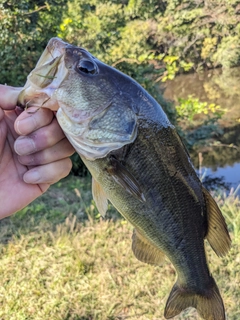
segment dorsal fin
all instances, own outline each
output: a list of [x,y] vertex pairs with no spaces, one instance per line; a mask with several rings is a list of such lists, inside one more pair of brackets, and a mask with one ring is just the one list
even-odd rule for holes
[[207,209],[208,229],[206,237],[208,241],[212,248],[218,256],[224,256],[229,251],[231,244],[231,240],[228,232],[226,223],[224,218],[218,206],[213,198],[207,190],[203,187],[202,188],[203,194],[204,196]]
[[106,213],[108,206],[108,200],[106,194],[100,184],[93,178],[92,179],[92,190],[93,198],[96,204],[98,210],[101,215],[102,216],[104,217]]
[[154,265],[161,265],[164,259],[164,254],[139,233],[136,229],[133,230],[132,243],[132,248],[133,252],[137,259],[143,262]]

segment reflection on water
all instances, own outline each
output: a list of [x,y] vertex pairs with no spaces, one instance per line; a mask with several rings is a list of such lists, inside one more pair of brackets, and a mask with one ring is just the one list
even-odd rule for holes
[[218,167],[218,169],[214,171],[212,169],[208,168],[207,171],[208,175],[210,175],[214,177],[225,176],[226,176],[228,181],[234,189],[237,188],[240,183],[240,163],[236,163],[232,166],[227,165],[223,167]]
[[[195,168],[199,169],[199,151],[203,156],[202,165],[205,171],[205,181],[211,189],[213,180],[216,185],[222,186],[225,181],[225,186],[229,186],[235,188],[240,184],[240,68],[235,68],[224,72],[220,69],[205,72],[198,74],[181,75],[166,84],[166,88],[164,93],[164,97],[177,103],[177,98],[187,98],[189,94],[197,97],[201,101],[213,102],[228,110],[219,123],[224,131],[224,135],[218,138],[218,142],[219,146],[206,145],[198,150],[194,150],[191,155]],[[238,193],[240,196],[240,187]]]
[[240,68],[235,68],[222,72],[222,69],[217,69],[197,74],[198,73],[177,76],[174,80],[167,82],[164,97],[171,100],[177,101],[178,98],[186,98],[190,95],[193,95],[202,101],[213,102],[228,110],[221,123],[221,125],[225,128],[236,125],[238,120],[240,119]]
[[203,167],[202,170],[204,177],[203,182],[205,186],[209,189],[214,189],[219,188],[224,189],[229,192],[232,188],[238,196],[239,194],[240,196],[240,163],[236,163],[232,166],[227,165],[223,167],[219,167],[215,170],[211,170],[213,169],[208,167]]

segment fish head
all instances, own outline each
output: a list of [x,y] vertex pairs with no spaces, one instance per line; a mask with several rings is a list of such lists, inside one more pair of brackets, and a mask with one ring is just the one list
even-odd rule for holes
[[20,105],[25,106],[45,107],[58,112],[56,115],[60,125],[71,143],[79,154],[90,160],[105,157],[110,151],[118,149],[125,145],[134,141],[137,134],[137,120],[136,109],[131,96],[127,91],[128,83],[132,85],[132,79],[113,68],[105,64],[97,59],[84,49],[67,43],[58,38],[52,38],[49,42],[38,62],[35,68],[29,75],[26,83],[19,96],[18,100]]

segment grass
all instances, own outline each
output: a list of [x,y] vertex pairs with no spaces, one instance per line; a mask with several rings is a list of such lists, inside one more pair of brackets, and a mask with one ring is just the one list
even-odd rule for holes
[[[131,248],[132,227],[119,216],[117,212],[110,208],[111,219],[101,219],[91,199],[90,177],[83,178],[69,177],[51,188],[48,192],[28,207],[11,217],[0,221],[0,320],[41,320],[45,319],[64,320],[122,320],[126,319],[137,320],[162,320],[165,303],[176,276],[175,271],[168,261],[161,267],[153,267],[140,262],[134,257]],[[207,246],[210,268],[217,282],[223,297],[229,320],[240,320],[240,314],[240,211],[240,200],[233,196],[227,197],[223,195],[217,199],[227,219],[233,239],[232,248],[228,256],[222,259],[217,258],[211,249]],[[175,319],[181,320],[185,319],[192,320],[199,319],[194,309],[188,309]]]

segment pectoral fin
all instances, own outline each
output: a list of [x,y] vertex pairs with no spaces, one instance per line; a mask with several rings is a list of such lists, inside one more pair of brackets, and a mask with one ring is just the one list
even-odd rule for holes
[[108,206],[108,200],[106,195],[100,184],[93,178],[92,181],[92,190],[93,198],[96,204],[98,210],[101,215],[102,216],[104,217],[106,213]]
[[224,218],[222,214],[215,201],[210,194],[205,188],[202,188],[206,204],[207,210],[208,225],[208,229],[206,237],[208,241],[212,248],[218,256],[224,256],[229,251],[231,244],[231,240],[228,232],[226,223]]
[[161,265],[164,259],[164,254],[157,248],[145,238],[135,229],[134,228],[132,239],[132,249],[134,254],[137,259],[143,262],[154,265]]
[[116,158],[112,157],[110,159],[110,165],[107,170],[115,181],[116,182],[128,192],[140,200],[140,201],[145,202],[146,200],[140,186],[138,182],[131,173],[127,170],[125,166],[120,163]]

